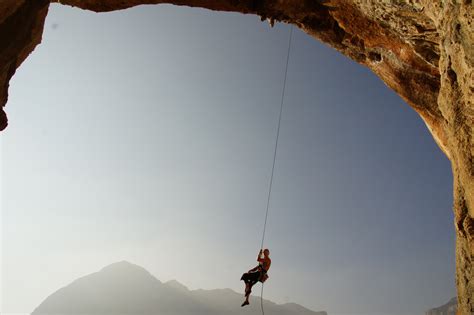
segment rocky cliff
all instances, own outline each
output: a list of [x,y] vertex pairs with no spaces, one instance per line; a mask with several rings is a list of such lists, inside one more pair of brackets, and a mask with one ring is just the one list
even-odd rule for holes
[[[474,5],[473,0],[157,0],[56,0],[56,2],[98,12],[122,9],[141,4],[151,4],[168,3],[206,8],[219,11],[231,11],[257,15],[271,23],[278,21],[294,24],[315,38],[324,42],[361,64],[367,66],[404,99],[420,116],[425,122],[439,146],[451,161],[454,178],[454,199],[455,227],[457,236],[456,253],[456,277],[460,313],[465,314],[474,314],[474,148],[472,140],[472,131],[474,124]],[[0,4],[0,104],[5,105],[7,100],[8,84],[16,69],[40,41],[49,0],[3,0]],[[7,127],[6,114],[0,110],[0,129]]]

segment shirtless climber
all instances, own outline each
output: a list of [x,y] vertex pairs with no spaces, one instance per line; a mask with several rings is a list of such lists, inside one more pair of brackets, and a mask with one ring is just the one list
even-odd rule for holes
[[271,265],[271,260],[269,257],[270,253],[268,249],[263,250],[263,258],[262,255],[262,248],[258,255],[257,260],[259,264],[255,267],[242,275],[241,279],[245,282],[246,287],[245,288],[245,300],[241,306],[249,305],[249,298],[251,291],[252,287],[259,281],[263,283],[268,279],[267,273]]

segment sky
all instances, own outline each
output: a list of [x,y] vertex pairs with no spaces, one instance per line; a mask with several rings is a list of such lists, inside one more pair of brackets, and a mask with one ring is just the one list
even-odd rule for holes
[[[254,266],[262,234],[283,80],[289,25],[277,24],[273,28],[255,16],[163,5],[138,7],[118,12],[98,14],[53,4],[46,21],[43,41],[18,70],[11,82],[7,109],[10,125],[1,135],[2,191],[1,242],[1,313],[29,313],[54,291],[78,278],[122,259],[143,266],[162,281],[176,279],[192,289],[231,288],[241,292],[244,286],[239,280],[242,273]],[[423,122],[412,109],[370,71],[295,28],[293,37],[265,244],[270,249],[273,262],[264,296],[279,303],[296,302],[312,309],[335,313],[416,315],[445,302],[455,295],[454,272],[454,236],[452,207],[452,178],[449,161],[436,145]]]

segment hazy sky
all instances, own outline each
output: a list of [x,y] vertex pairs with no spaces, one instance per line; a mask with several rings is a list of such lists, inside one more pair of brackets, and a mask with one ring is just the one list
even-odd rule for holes
[[[97,14],[52,4],[46,23],[43,42],[18,70],[11,83],[8,107],[10,126],[2,135],[2,312],[30,312],[51,293],[75,279],[117,261],[126,260],[141,265],[162,280],[177,279],[192,288],[230,288],[241,291],[244,284],[238,281],[242,272],[254,266],[261,237],[283,77],[289,26],[280,24],[272,28],[257,17],[168,6],[144,6],[120,12]],[[351,313],[422,314],[428,308],[442,304],[454,295],[454,233],[452,219],[452,179],[449,162],[434,142],[419,116],[367,69],[295,29],[266,239],[273,261],[265,296],[278,302],[294,301],[316,310]]]

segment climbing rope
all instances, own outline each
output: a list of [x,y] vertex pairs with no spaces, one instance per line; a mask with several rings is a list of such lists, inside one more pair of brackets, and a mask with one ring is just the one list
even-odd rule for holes
[[[265,217],[262,236],[261,245],[261,249],[263,250],[264,243],[268,216],[272,190],[273,181],[275,165],[278,146],[278,142],[279,138],[282,113],[284,102],[288,69],[293,29],[293,25],[290,25],[290,32],[289,36],[287,54],[283,85],[281,97],[281,100],[279,116],[275,142],[273,160],[267,200]],[[261,307],[262,315],[264,315],[263,298],[264,283],[262,281],[260,301],[261,299]]]

